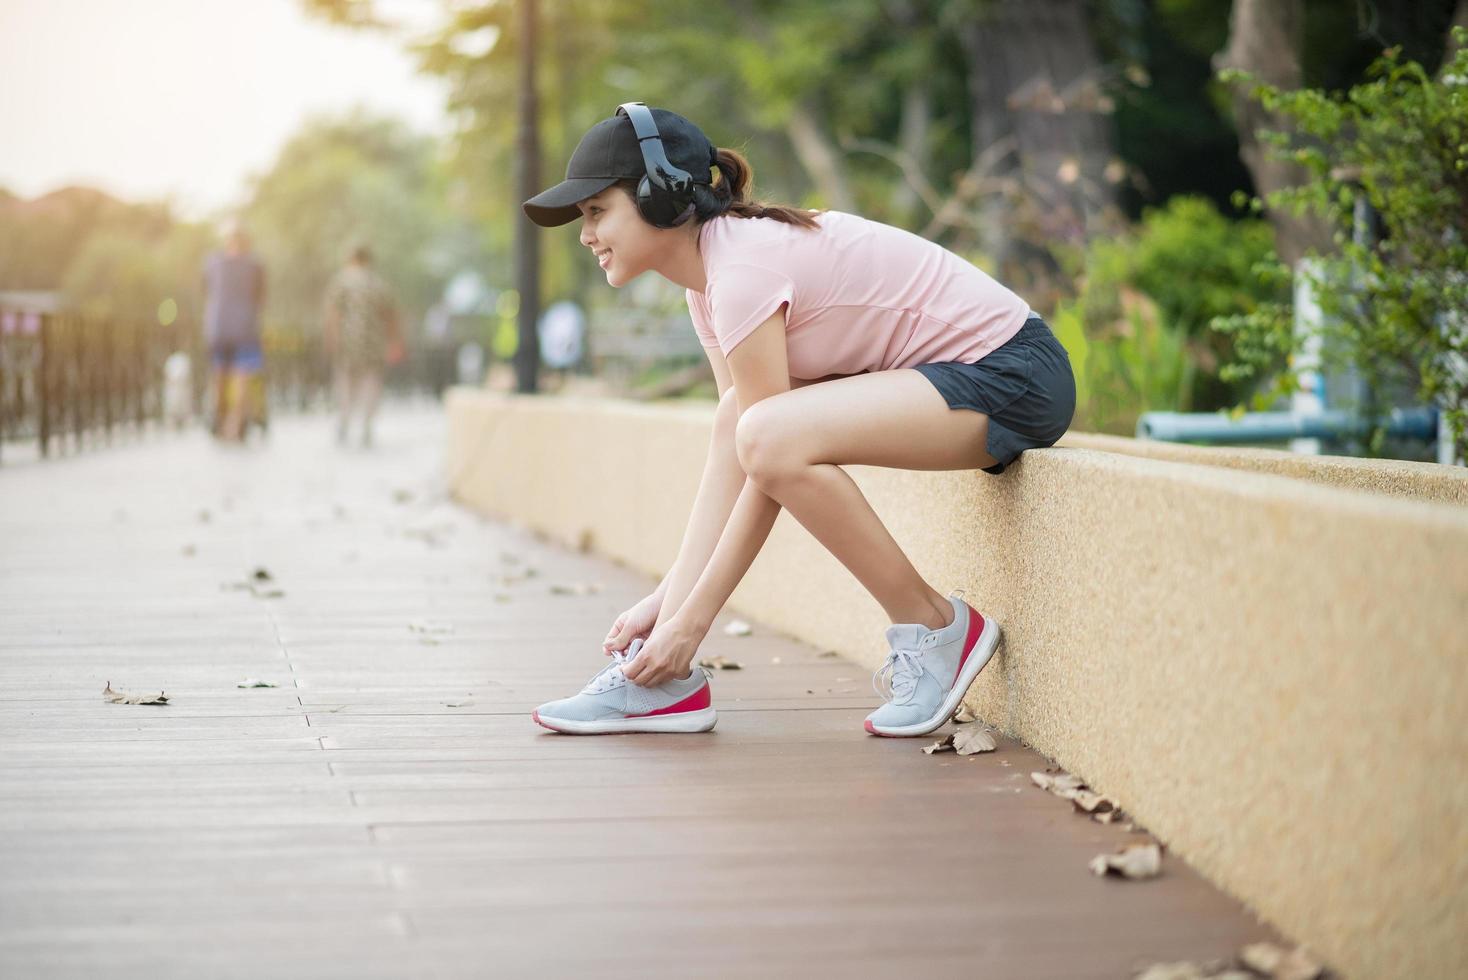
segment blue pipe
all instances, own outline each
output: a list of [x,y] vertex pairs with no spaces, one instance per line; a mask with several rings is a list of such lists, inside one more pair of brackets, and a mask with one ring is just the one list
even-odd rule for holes
[[[1297,438],[1335,439],[1344,436],[1364,436],[1370,429],[1369,421],[1356,414],[1340,410],[1329,410],[1319,413],[1267,412],[1247,413],[1236,420],[1220,413],[1146,412],[1139,417],[1136,430],[1137,438],[1174,442],[1243,443],[1287,440]],[[1390,436],[1432,442],[1437,440],[1438,413],[1435,408],[1394,409],[1386,416],[1387,432]]]

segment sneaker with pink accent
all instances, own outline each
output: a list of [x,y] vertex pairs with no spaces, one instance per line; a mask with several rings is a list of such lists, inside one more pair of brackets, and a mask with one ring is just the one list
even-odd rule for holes
[[687,678],[669,681],[657,687],[642,687],[627,680],[623,669],[640,653],[643,639],[633,640],[625,652],[613,651],[613,661],[604,668],[575,696],[543,704],[531,714],[535,722],[548,729],[567,734],[601,734],[639,732],[703,733],[714,728],[717,715],[711,704],[711,692],[707,674],[696,666]]
[[893,624],[887,631],[890,652],[882,667],[874,674],[873,685],[879,695],[883,694],[877,683],[883,674],[891,672],[890,693],[886,702],[868,716],[864,728],[871,734],[894,737],[929,735],[948,721],[977,675],[992,657],[1000,635],[998,623],[981,615],[953,593],[947,597],[956,612],[952,623],[936,631],[919,624]]

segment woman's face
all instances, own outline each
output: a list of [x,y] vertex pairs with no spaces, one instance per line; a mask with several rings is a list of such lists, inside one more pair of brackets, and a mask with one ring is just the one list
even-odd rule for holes
[[641,217],[630,195],[617,186],[613,186],[577,204],[583,215],[579,241],[591,249],[611,286],[619,288],[653,267],[665,244],[664,233],[648,223]]

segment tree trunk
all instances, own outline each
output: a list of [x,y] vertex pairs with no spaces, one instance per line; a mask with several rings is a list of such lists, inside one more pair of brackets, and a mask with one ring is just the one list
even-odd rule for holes
[[[1303,42],[1304,0],[1234,0],[1230,20],[1230,34],[1227,47],[1214,57],[1215,69],[1233,68],[1248,71],[1263,82],[1284,90],[1299,89],[1303,79],[1300,57]],[[1308,175],[1301,166],[1274,157],[1258,135],[1260,129],[1287,129],[1287,123],[1276,114],[1267,112],[1258,101],[1249,96],[1247,85],[1235,85],[1231,97],[1242,160],[1252,176],[1257,193],[1262,199],[1271,192],[1303,182]],[[1298,217],[1284,211],[1271,209],[1267,211],[1275,232],[1277,252],[1292,268],[1309,248],[1326,248],[1330,240],[1328,227],[1321,218],[1309,215]]]
[[[932,117],[932,98],[925,80],[921,77],[908,80],[904,91],[897,145],[898,150],[911,164],[917,174],[927,179],[930,161],[929,142]],[[921,197],[911,178],[895,182],[889,204],[892,221],[911,227],[917,220]],[[884,8],[900,36],[906,36],[917,30],[932,13],[911,0],[887,0]]]
[[[915,81],[905,92],[899,131],[899,151],[911,161],[919,174],[927,175],[930,156],[928,150],[931,119],[931,99],[925,84]],[[909,226],[915,219],[920,199],[917,191],[907,179],[895,183],[890,204],[893,219]]]
[[1114,181],[1107,176],[1112,155],[1110,101],[1101,88],[1101,65],[1091,40],[1084,0],[998,0],[958,32],[967,59],[972,148],[975,161],[1007,136],[1017,149],[997,162],[986,176],[1019,178],[1023,184],[1022,201],[1010,201],[994,194],[981,201],[981,247],[1004,268],[1017,254],[1016,236],[1033,241],[1084,241],[1099,229],[1099,220],[1114,201]]
[[786,130],[799,160],[812,179],[828,208],[849,212],[855,211],[855,203],[847,183],[841,157],[819,123],[817,116],[802,99],[794,104],[786,124]]
[[519,111],[517,141],[518,185],[514,211],[518,216],[516,227],[516,282],[519,295],[518,342],[515,358],[517,392],[534,394],[538,387],[539,349],[537,327],[540,309],[540,251],[539,228],[523,212],[520,203],[539,193],[539,140],[535,58],[536,44],[536,23],[535,0],[517,0],[519,47]]

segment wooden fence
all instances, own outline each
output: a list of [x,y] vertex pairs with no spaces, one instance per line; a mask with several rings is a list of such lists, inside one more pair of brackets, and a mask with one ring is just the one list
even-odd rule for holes
[[[0,442],[36,441],[42,456],[111,442],[116,430],[136,432],[164,424],[164,361],[177,350],[187,354],[191,363],[189,402],[190,414],[198,416],[209,380],[209,359],[196,324],[176,322],[172,325],[92,318],[66,313],[32,313],[0,309]],[[265,376],[268,404],[306,409],[325,401],[329,393],[329,370],[318,339],[301,331],[267,329],[264,334]],[[387,381],[390,389],[441,391],[450,379],[440,376],[446,361],[436,349],[414,350],[408,360],[390,370]]]

